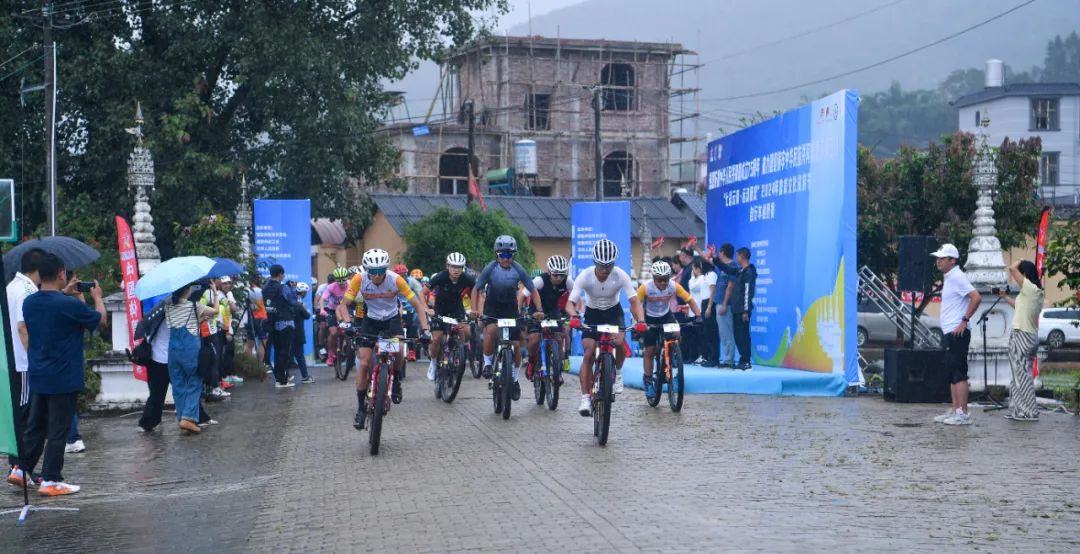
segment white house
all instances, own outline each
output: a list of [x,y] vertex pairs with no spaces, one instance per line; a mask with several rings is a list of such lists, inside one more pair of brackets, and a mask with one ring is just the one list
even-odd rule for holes
[[1071,211],[1080,208],[1080,83],[1028,83],[1006,84],[1004,80],[1004,63],[1000,60],[988,60],[987,65],[985,89],[959,97],[953,104],[958,108],[959,126],[960,131],[976,133],[984,119],[989,121],[986,131],[991,144],[998,145],[1007,137],[1013,140],[1037,136],[1042,140],[1042,157],[1040,163],[1040,196],[1047,204],[1059,207],[1063,211]]

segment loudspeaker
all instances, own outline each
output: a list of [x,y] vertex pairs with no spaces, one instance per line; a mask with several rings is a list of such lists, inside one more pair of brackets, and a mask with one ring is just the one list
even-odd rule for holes
[[889,401],[909,403],[946,403],[951,401],[948,373],[944,366],[944,350],[885,349],[884,383],[884,398]]
[[929,292],[933,284],[933,271],[935,267],[935,262],[931,255],[938,247],[936,239],[931,236],[899,236],[898,285],[900,291]]

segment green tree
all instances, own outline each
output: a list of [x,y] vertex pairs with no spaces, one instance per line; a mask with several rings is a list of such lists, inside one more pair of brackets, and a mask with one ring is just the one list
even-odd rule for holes
[[494,258],[492,247],[497,236],[505,234],[513,236],[519,245],[516,260],[527,269],[535,268],[535,254],[523,229],[510,221],[503,212],[496,210],[483,211],[474,204],[462,212],[445,208],[439,208],[422,219],[407,227],[404,237],[407,247],[404,257],[409,268],[421,268],[426,275],[444,269],[446,255],[455,251],[464,254],[470,266],[478,270]]
[[1063,39],[1059,35],[1048,43],[1044,65],[1040,77],[1041,82],[1070,82],[1074,83],[1080,81],[1080,36],[1074,31]]
[[182,227],[178,224],[174,224],[176,239],[176,250],[178,255],[192,255],[229,258],[243,264],[249,262],[243,258],[239,228],[227,217],[220,214],[212,214],[203,218],[190,225]]
[[1060,277],[1056,284],[1060,287],[1073,291],[1074,295],[1062,303],[1066,305],[1080,306],[1080,215],[1067,221],[1058,222],[1051,225],[1045,261],[1045,268],[1048,282],[1053,277]]
[[[231,210],[238,202],[240,175],[245,173],[257,198],[312,198],[313,215],[345,219],[352,237],[358,237],[374,212],[362,185],[383,181],[395,165],[397,153],[375,134],[389,105],[381,83],[402,77],[422,60],[438,59],[449,48],[473,38],[481,28],[474,14],[494,7],[505,11],[505,0],[350,1],[224,0],[177,1],[119,0],[112,2],[64,2],[56,5],[62,94],[59,102],[58,161],[60,186],[73,197],[86,192],[100,214],[130,215],[131,201],[125,185],[126,158],[134,139],[123,130],[132,126],[135,102],[142,101],[146,142],[155,157],[159,185],[153,199],[156,220],[188,226],[205,214]],[[37,186],[23,188],[22,227],[32,229],[45,219],[45,193],[40,181],[44,144],[39,95],[29,97],[30,108],[20,109],[16,83],[21,76],[32,84],[43,80],[40,61],[8,77],[0,72],[0,174],[21,176]],[[0,18],[0,47],[5,59],[40,41],[38,21],[24,17],[41,13],[38,1],[19,0],[7,3],[6,10],[21,16]],[[164,256],[174,254],[175,226],[163,225],[158,238]]]

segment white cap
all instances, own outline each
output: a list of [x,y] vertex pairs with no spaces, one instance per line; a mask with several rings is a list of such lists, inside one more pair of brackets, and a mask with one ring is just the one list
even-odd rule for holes
[[958,259],[960,258],[959,252],[956,246],[950,243],[946,243],[941,246],[938,251],[931,254],[933,256],[938,258],[947,257]]
[[230,283],[232,282],[231,277],[230,277],[226,275],[226,276],[221,277],[219,280],[220,283]]

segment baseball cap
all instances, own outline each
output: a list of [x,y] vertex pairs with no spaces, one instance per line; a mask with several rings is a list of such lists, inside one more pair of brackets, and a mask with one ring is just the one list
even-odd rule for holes
[[230,283],[232,282],[231,277],[227,276],[224,276],[219,279],[220,284],[221,283]]
[[959,259],[960,255],[957,247],[950,243],[946,243],[941,246],[938,251],[931,254],[933,256],[939,258],[945,257],[949,257]]

